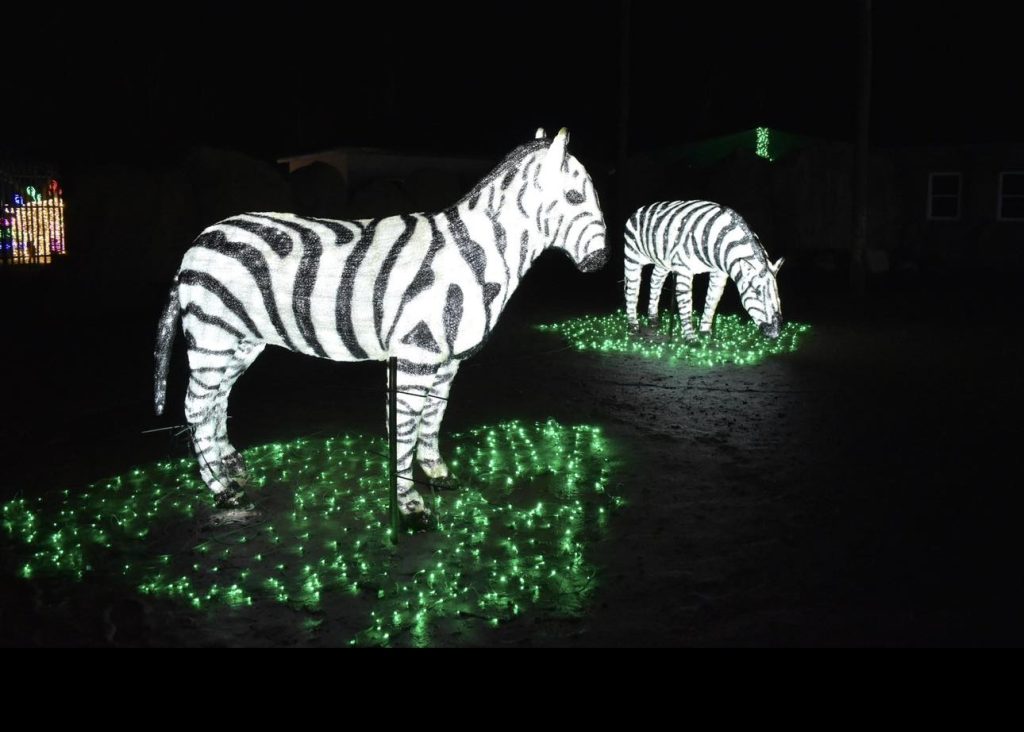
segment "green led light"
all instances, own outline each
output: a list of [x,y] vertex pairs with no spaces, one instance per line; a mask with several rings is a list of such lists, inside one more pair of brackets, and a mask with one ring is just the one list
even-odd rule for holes
[[769,128],[763,127],[759,127],[755,129],[756,139],[756,146],[755,151],[756,155],[770,161],[774,160],[770,152],[770,132]]
[[[555,324],[536,326],[543,331],[561,334],[578,350],[637,355],[676,364],[710,367],[728,363],[742,365],[757,364],[767,357],[795,351],[801,336],[810,330],[810,325],[786,322],[779,337],[774,340],[764,337],[751,319],[744,315],[715,315],[713,336],[700,336],[695,342],[687,342],[681,337],[677,314],[664,314],[654,336],[629,333],[625,310],[602,316],[586,316]],[[694,316],[694,330],[698,325],[698,316]],[[646,324],[646,319],[641,316],[641,325]]]
[[45,575],[128,583],[142,594],[181,602],[212,613],[276,602],[298,609],[320,609],[326,601],[371,603],[369,625],[352,639],[356,645],[397,643],[429,645],[431,626],[443,618],[474,618],[498,625],[540,603],[548,615],[578,616],[594,586],[595,569],[587,562],[586,542],[604,534],[608,514],[624,501],[608,492],[614,457],[608,439],[594,426],[565,426],[552,420],[536,423],[508,422],[451,435],[448,452],[459,457],[460,490],[436,493],[420,488],[438,520],[434,531],[394,549],[389,540],[387,442],[380,437],[347,436],[259,446],[244,452],[252,479],[247,490],[262,512],[257,521],[221,527],[182,548],[181,533],[193,534],[197,517],[213,515],[212,498],[188,459],[157,463],[78,491],[64,490],[44,501],[12,500],[2,506],[2,522],[7,534],[24,547],[26,557],[18,557],[19,575],[29,581]]

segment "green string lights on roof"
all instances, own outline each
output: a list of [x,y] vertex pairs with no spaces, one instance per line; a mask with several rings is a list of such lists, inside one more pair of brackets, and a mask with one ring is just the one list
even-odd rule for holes
[[755,130],[756,141],[755,154],[769,161],[773,161],[774,159],[770,151],[770,145],[771,141],[769,128],[763,127],[757,127]]
[[270,444],[246,450],[258,515],[252,521],[196,532],[214,512],[210,493],[196,475],[191,458],[159,463],[90,486],[47,498],[14,500],[2,505],[5,533],[26,551],[18,560],[18,575],[29,580],[44,576],[124,582],[144,595],[184,602],[192,609],[216,612],[274,602],[316,612],[325,600],[359,603],[369,609],[365,628],[350,643],[429,645],[431,625],[444,618],[477,618],[496,626],[542,603],[547,613],[578,615],[594,584],[595,569],[586,558],[587,542],[603,535],[609,515],[623,502],[607,492],[613,465],[609,443],[596,426],[565,426],[552,420],[530,424],[514,421],[453,435],[451,470],[464,481],[463,488],[434,495],[437,529],[392,547],[387,519],[387,444],[385,439],[351,435]]
[[[787,322],[776,340],[765,338],[749,317],[729,314],[715,316],[713,335],[700,337],[691,343],[681,339],[678,315],[662,316],[659,326],[652,332],[647,328],[643,334],[629,334],[627,318],[624,310],[607,315],[589,315],[559,323],[536,326],[542,331],[562,334],[577,350],[636,355],[677,364],[696,366],[716,366],[724,364],[751,365],[759,363],[767,357],[795,351],[802,336],[810,330],[810,325]],[[695,315],[694,326],[696,330],[697,320]]]

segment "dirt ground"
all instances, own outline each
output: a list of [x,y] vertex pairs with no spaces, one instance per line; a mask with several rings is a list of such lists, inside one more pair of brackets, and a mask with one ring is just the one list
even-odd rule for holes
[[[431,646],[1017,646],[1024,641],[1019,488],[1015,488],[1021,345],[1008,303],[986,289],[950,291],[928,284],[876,287],[862,308],[818,287],[785,298],[788,317],[814,327],[799,351],[751,367],[690,368],[636,358],[574,351],[557,335],[537,332],[533,324],[614,308],[615,298],[567,302],[537,294],[543,282],[526,281],[486,349],[464,366],[455,383],[443,434],[512,418],[601,425],[616,454],[611,487],[627,501],[610,520],[606,534],[587,544],[588,559],[596,569],[595,588],[578,617],[557,617],[538,609],[494,628],[466,619],[437,628]],[[0,500],[80,486],[155,460],[188,455],[182,442],[141,430],[177,423],[180,408],[157,420],[149,407],[153,329],[163,292],[137,292],[139,307],[131,311],[81,295],[27,295],[30,285],[4,299],[26,309],[6,337],[5,417],[0,428]],[[26,581],[12,574],[18,548],[0,536],[4,557],[0,582],[0,643],[10,646],[283,645],[343,646],[366,614],[366,601],[330,595],[315,614],[280,605],[196,614],[172,602],[141,597],[122,585],[54,579]],[[384,370],[381,364],[334,364],[269,349],[237,385],[231,412],[234,443],[246,446],[305,435],[382,431]],[[178,343],[168,404],[180,406],[184,383],[184,357]],[[425,540],[411,540],[398,549],[414,553]]]

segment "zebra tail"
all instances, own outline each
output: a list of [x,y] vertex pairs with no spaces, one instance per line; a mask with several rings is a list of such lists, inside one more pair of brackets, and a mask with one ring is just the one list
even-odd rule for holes
[[179,314],[180,304],[178,284],[178,278],[175,276],[170,292],[169,298],[159,322],[156,347],[154,353],[155,360],[154,381],[155,413],[159,416],[163,414],[165,404],[167,380],[173,344],[177,329],[177,321]]

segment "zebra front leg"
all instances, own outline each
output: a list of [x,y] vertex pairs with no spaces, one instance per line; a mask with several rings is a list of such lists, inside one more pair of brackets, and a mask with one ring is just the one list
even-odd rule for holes
[[650,327],[655,330],[659,325],[660,320],[659,313],[659,306],[664,283],[670,271],[662,267],[655,265],[652,271],[650,282],[650,289],[648,305],[648,315]]
[[[403,516],[426,517],[430,514],[420,494],[414,487],[412,465],[419,431],[429,394],[437,375],[438,365],[425,365],[399,358],[397,380],[397,431],[395,437],[397,444],[397,468],[398,484],[397,488],[399,508]],[[388,409],[388,425],[390,431],[390,403]]]
[[676,297],[680,320],[680,332],[684,340],[691,341],[696,340],[692,319],[692,286],[693,274],[688,271],[676,271]]
[[424,408],[416,448],[416,457],[430,481],[441,488],[456,488],[458,483],[444,463],[437,445],[444,413],[447,407],[447,397],[452,388],[452,383],[462,361],[452,360],[440,366],[430,390],[430,395]]
[[624,258],[624,283],[628,332],[633,333],[639,333],[639,323],[637,313],[643,263],[637,257],[637,253],[627,243]]
[[700,334],[710,334],[712,330],[715,313],[728,281],[728,275],[724,272],[712,272],[710,276],[705,305],[700,324]]
[[424,472],[432,483],[442,488],[455,488],[456,484],[439,452],[439,431],[448,403],[448,397],[452,382],[460,364],[459,360],[453,360],[441,366],[437,373],[421,418],[417,442],[417,459]]

